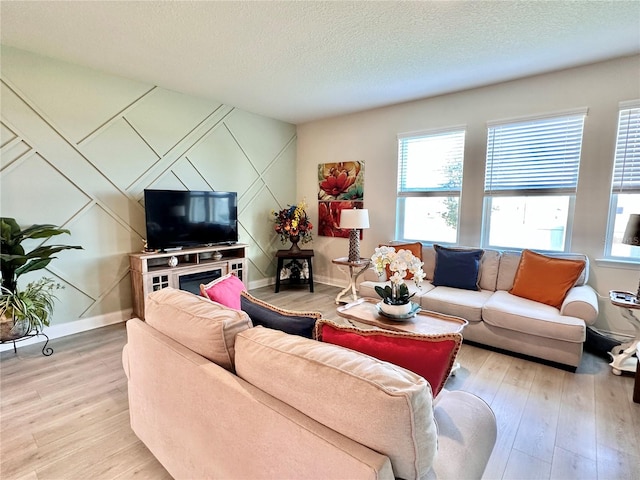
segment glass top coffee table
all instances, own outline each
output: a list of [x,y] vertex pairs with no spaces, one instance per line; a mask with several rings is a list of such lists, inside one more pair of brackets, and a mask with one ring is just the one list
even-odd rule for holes
[[346,319],[387,330],[425,334],[461,333],[468,321],[462,318],[425,310],[420,310],[411,318],[400,320],[392,319],[379,314],[376,305],[381,300],[372,298],[361,298],[356,301],[337,308],[337,314]]

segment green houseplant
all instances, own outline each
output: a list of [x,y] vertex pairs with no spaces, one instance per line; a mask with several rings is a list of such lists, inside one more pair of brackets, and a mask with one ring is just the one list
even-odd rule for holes
[[43,327],[49,325],[49,318],[53,311],[53,306],[56,299],[54,291],[62,287],[51,279],[46,277],[28,284],[22,289],[18,288],[17,280],[23,274],[45,268],[55,258],[55,254],[66,249],[82,249],[82,246],[56,245],[40,245],[27,253],[22,243],[28,239],[46,239],[63,234],[70,234],[69,230],[48,224],[41,224],[22,229],[14,218],[0,217],[1,250],[0,255],[0,269],[2,276],[0,299],[0,340],[13,340],[34,331],[41,333]]

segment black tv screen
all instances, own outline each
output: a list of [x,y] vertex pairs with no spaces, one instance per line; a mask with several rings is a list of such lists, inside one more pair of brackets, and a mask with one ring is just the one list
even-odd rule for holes
[[237,200],[237,192],[201,191],[145,190],[144,196],[146,223],[147,245],[148,249],[163,250],[168,248],[189,247],[227,243],[234,243],[238,241]]

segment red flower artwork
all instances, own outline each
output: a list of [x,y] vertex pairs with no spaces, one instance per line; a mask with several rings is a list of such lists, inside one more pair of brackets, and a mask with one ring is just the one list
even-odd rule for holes
[[319,188],[318,199],[322,201],[345,200],[363,200],[364,167],[363,162],[339,162],[333,163],[319,164],[318,171],[318,176]]
[[[339,201],[332,201],[330,202],[319,202],[318,207],[318,235],[323,236],[345,238],[349,238],[349,230],[340,229],[339,226],[341,209],[363,208],[363,202]],[[362,238],[362,230],[360,234]]]

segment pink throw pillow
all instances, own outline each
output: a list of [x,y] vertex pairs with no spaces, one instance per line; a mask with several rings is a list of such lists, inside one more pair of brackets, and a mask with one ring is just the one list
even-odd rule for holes
[[203,284],[200,285],[200,292],[202,296],[233,309],[240,310],[241,306],[240,293],[247,290],[242,281],[232,273],[230,273],[205,285]]

